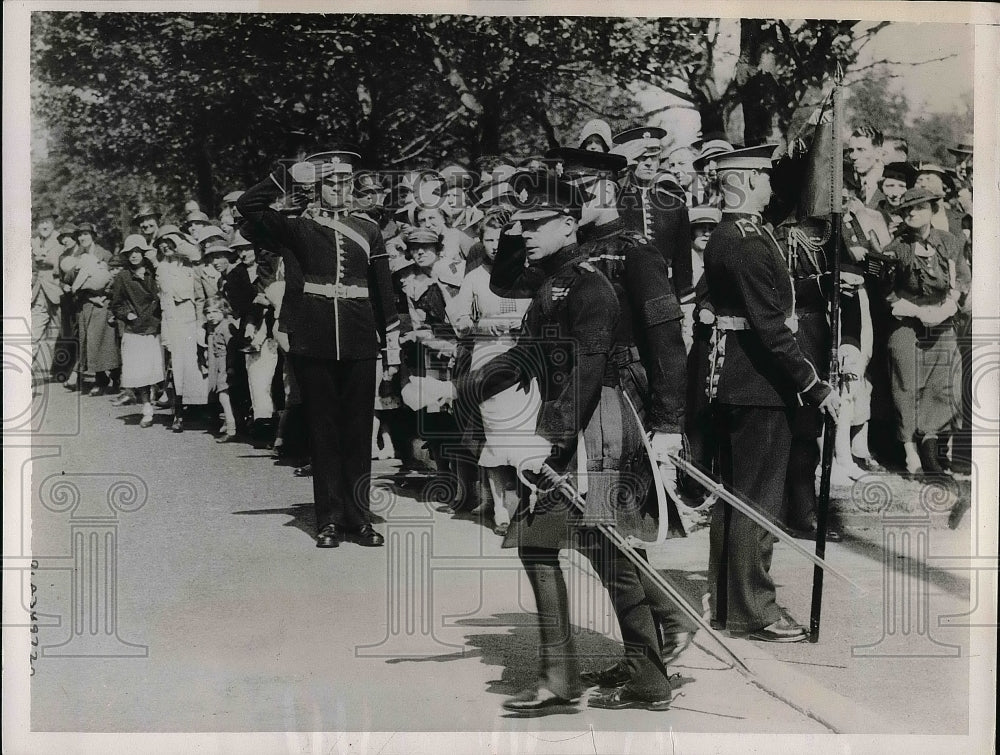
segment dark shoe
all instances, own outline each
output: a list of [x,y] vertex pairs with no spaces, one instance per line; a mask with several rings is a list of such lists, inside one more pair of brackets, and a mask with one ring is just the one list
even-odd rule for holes
[[91,388],[87,395],[92,397],[97,396],[103,395],[105,391],[103,387],[99,385],[95,385],[95,386]]
[[680,633],[668,634],[664,636],[661,648],[661,657],[662,661],[665,666],[674,663],[681,654],[692,642],[694,638],[694,632],[678,632]]
[[972,470],[971,462],[963,459],[953,459],[950,465],[952,473],[957,476],[962,476],[964,477],[971,476]]
[[524,716],[536,716],[574,712],[577,708],[579,697],[566,698],[559,696],[547,689],[528,689],[517,695],[506,700],[501,704],[504,710]]
[[887,469],[873,458],[871,457],[855,457],[853,459],[856,465],[865,471],[870,473],[879,474],[887,473]]
[[148,428],[152,426],[153,420],[152,416],[143,416],[139,423],[139,427],[144,428]]
[[761,641],[789,643],[802,641],[807,639],[808,633],[805,628],[786,618],[782,618],[772,624],[750,633],[748,639]]
[[918,446],[918,452],[924,476],[941,476],[946,473],[939,463],[938,438],[934,437],[922,438]]
[[177,416],[178,417],[174,417],[171,427],[172,432],[177,433],[183,432],[183,421],[181,417]]
[[[789,528],[789,532],[794,538],[815,541],[818,532],[815,522],[805,527],[799,528]],[[842,535],[838,528],[834,525],[830,524],[827,528],[826,535],[826,542],[842,542]]]
[[610,688],[619,687],[625,684],[629,681],[630,677],[629,673],[622,664],[617,664],[611,667],[598,671],[585,672],[580,674],[580,681],[588,687],[592,687],[596,686],[604,688]]
[[645,695],[641,695],[626,685],[606,692],[593,695],[588,702],[588,707],[613,710],[619,710],[632,708],[653,711],[665,711],[669,709],[672,694],[668,691],[664,697],[651,698]]
[[321,548],[334,548],[339,546],[343,538],[335,525],[329,524],[322,528],[317,536],[316,547]]
[[946,473],[950,472],[952,467],[949,455],[949,442],[952,436],[949,434],[940,434],[937,439],[937,457],[938,463],[942,470]]
[[384,538],[380,533],[376,532],[371,524],[365,524],[357,531],[346,533],[345,539],[365,547],[381,547],[384,543]]
[[312,466],[311,464],[307,464],[301,467],[295,468],[293,474],[297,477],[310,477],[313,475]]

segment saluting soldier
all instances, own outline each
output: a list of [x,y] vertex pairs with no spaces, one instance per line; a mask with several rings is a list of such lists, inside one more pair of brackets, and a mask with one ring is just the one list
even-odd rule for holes
[[[320,152],[286,169],[280,165],[265,180],[248,190],[237,202],[237,208],[247,220],[242,232],[256,242],[280,250],[284,258],[302,271],[302,295],[292,319],[283,322],[289,344],[289,355],[301,388],[308,423],[313,464],[313,482],[318,532],[317,547],[333,548],[346,539],[365,546],[382,546],[384,538],[372,527],[369,500],[370,456],[376,385],[376,362],[382,341],[386,348],[386,370],[398,366],[398,322],[387,256],[380,231],[374,223],[354,217],[348,212],[354,167],[360,157],[353,152]],[[303,188],[319,183],[319,202],[293,218],[271,207],[285,187],[300,206],[309,200]]]
[[[770,169],[774,144],[736,150],[718,158],[718,170],[723,193],[723,218],[711,236],[705,252],[705,276],[716,315],[717,340],[711,368],[717,375],[718,466],[723,483],[774,521],[780,516],[792,435],[791,424],[793,409],[801,399],[836,415],[837,395],[819,376],[796,342],[793,287],[782,251],[759,217],[771,198]],[[773,549],[773,536],[746,516],[725,505],[716,505],[711,522],[709,580],[712,620],[729,631],[765,641],[794,642],[807,638],[807,630],[784,617],[776,602],[776,590],[769,572]]]
[[687,295],[692,287],[688,210],[684,191],[670,173],[661,171],[662,141],[667,131],[657,127],[638,127],[621,132],[614,137],[615,151],[626,156],[630,164],[622,185],[618,200],[619,212],[627,228],[643,235],[661,253],[669,268],[675,291],[680,298]]
[[[681,454],[685,407],[686,353],[682,332],[682,310],[671,286],[665,260],[642,236],[626,229],[616,207],[613,184],[607,179],[625,167],[622,156],[565,148],[548,153],[562,161],[564,175],[589,189],[594,198],[584,209],[583,221],[587,235],[583,246],[590,262],[608,278],[616,293],[621,313],[611,357],[624,391],[629,396],[650,436],[653,449],[665,463],[669,454]],[[695,629],[678,608],[640,574],[660,635],[662,663],[670,663],[690,644]],[[683,533],[680,517],[671,498],[666,497],[666,511],[657,511],[657,496],[648,459],[640,458],[633,473],[636,482],[642,479],[646,503],[635,526],[646,529],[645,540],[656,540],[661,524]],[[584,677],[585,682],[617,687],[628,681],[628,670],[619,665]],[[659,517],[666,517],[668,522],[658,522]]]
[[[618,371],[611,360],[620,311],[614,287],[587,259],[587,250],[577,244],[577,229],[584,199],[581,188],[544,171],[514,177],[519,208],[511,218],[522,227],[526,263],[532,267],[527,287],[535,290],[516,345],[458,383],[457,394],[463,401],[476,404],[512,386],[539,386],[540,406],[534,437],[525,437],[508,455],[519,453],[522,472],[539,472],[543,461],[560,474],[567,474],[578,490],[586,490],[586,510],[582,515],[564,499],[542,497],[535,503],[523,497],[504,540],[504,547],[517,547],[532,586],[541,622],[541,676],[538,685],[503,703],[511,711],[533,715],[575,705],[580,690],[570,633],[565,582],[558,561],[558,549],[572,545],[589,559],[611,595],[627,649],[617,688],[591,698],[590,708],[666,710],[671,700],[670,684],[662,661],[653,616],[635,568],[594,525],[599,522],[632,525],[641,491],[629,467],[641,455],[641,426],[626,406]],[[491,281],[491,290],[505,296],[503,286]]]

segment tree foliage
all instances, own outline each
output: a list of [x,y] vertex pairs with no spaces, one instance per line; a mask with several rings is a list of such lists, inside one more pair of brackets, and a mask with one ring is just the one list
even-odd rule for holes
[[47,127],[50,156],[35,161],[34,199],[57,201],[121,224],[121,203],[152,200],[173,208],[192,195],[211,213],[222,193],[258,179],[276,159],[335,145],[355,148],[369,165],[402,169],[437,165],[446,159],[469,160],[488,153],[536,154],[556,144],[572,142],[585,120],[602,116],[618,129],[643,118],[629,92],[636,84],[683,90],[701,112],[704,132],[742,123],[743,134],[729,132],[735,142],[757,143],[787,129],[807,92],[815,91],[838,66],[853,63],[852,22],[749,20],[740,22],[740,58],[731,81],[719,81],[716,58],[720,21],[700,18],[506,17],[447,15],[96,13],[39,12],[32,15],[33,117]]

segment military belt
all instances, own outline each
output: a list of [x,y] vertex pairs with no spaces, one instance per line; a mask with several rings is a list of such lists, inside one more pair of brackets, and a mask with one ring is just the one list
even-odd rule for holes
[[365,299],[369,297],[369,291],[367,286],[358,286],[341,284],[327,283],[323,284],[310,282],[304,282],[303,287],[304,293],[334,299]]

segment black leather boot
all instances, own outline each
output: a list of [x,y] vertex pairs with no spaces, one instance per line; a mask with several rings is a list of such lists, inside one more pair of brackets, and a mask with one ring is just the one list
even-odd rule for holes
[[918,445],[918,452],[920,459],[924,476],[940,476],[945,473],[939,462],[938,440],[936,436],[922,438]]

